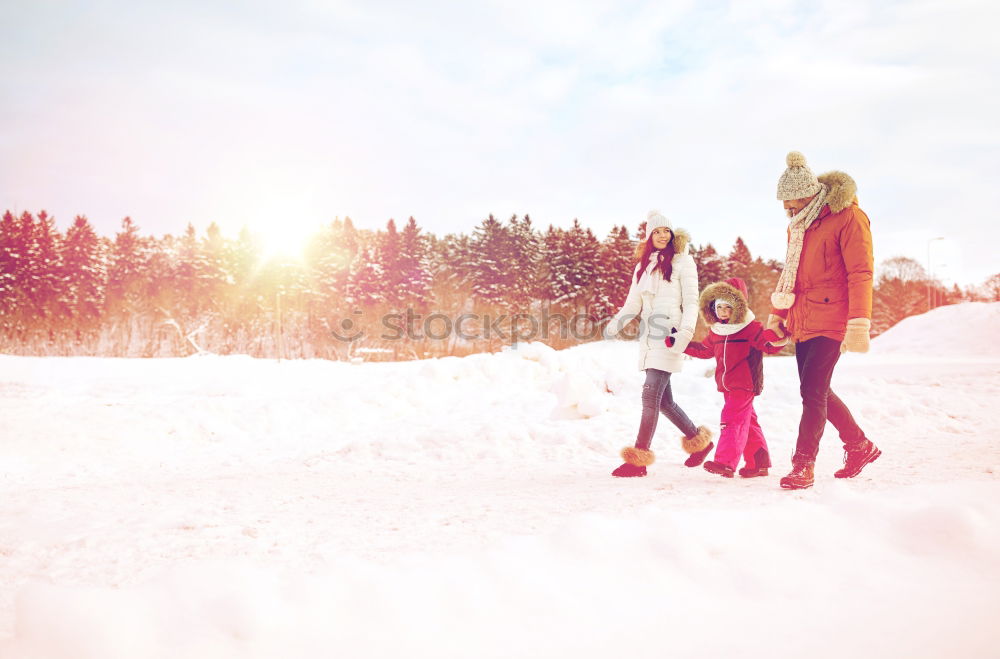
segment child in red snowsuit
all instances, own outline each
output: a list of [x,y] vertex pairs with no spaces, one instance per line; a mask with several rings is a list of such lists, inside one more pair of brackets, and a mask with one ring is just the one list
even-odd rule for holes
[[773,354],[779,352],[783,344],[775,332],[764,328],[749,309],[747,287],[741,278],[733,278],[707,286],[698,299],[702,316],[710,326],[710,333],[702,342],[690,342],[684,353],[699,358],[715,358],[717,364],[715,374],[718,390],[725,396],[721,417],[721,430],[714,460],[704,463],[705,470],[731,479],[742,455],[746,466],[738,471],[742,478],[766,476],[771,465],[768,448],[753,406],[753,400],[763,389],[762,353]]

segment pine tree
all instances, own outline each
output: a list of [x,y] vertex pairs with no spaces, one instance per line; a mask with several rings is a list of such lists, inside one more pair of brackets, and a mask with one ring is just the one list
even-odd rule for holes
[[466,256],[468,261],[465,265],[469,273],[473,296],[482,303],[493,306],[501,306],[505,301],[505,295],[514,281],[505,261],[509,253],[509,231],[491,214],[475,228],[470,244],[470,249]]
[[562,244],[565,240],[565,230],[550,224],[542,237],[541,246],[541,254],[538,280],[537,297],[550,305],[558,300],[563,295],[563,288],[560,284],[559,277],[560,266],[555,259],[562,250]]
[[510,283],[506,300],[508,307],[515,312],[525,312],[530,308],[538,283],[538,271],[541,254],[541,240],[531,221],[530,216],[526,214],[521,220],[514,214],[510,219],[506,227],[508,235],[507,266],[507,273]]
[[781,271],[780,265],[774,261],[765,261],[759,257],[746,266],[745,277],[750,299],[748,301],[751,309],[758,319],[765,321],[772,308],[770,299],[771,293],[775,290]]
[[18,280],[21,263],[25,251],[19,221],[10,211],[6,211],[0,221],[0,311],[5,329],[13,329],[17,324],[16,318],[24,301],[18,287]]
[[729,259],[731,262],[746,266],[752,262],[752,257],[750,251],[741,237],[737,237],[730,254]]
[[588,305],[591,289],[595,284],[599,270],[600,254],[600,245],[590,229],[584,229],[575,218],[573,224],[569,230],[556,234],[556,239],[553,244],[554,250],[546,254],[546,258],[549,263],[549,279],[550,293],[554,303],[567,305],[576,311],[585,310]]
[[64,278],[64,271],[61,255],[63,238],[53,219],[44,210],[39,213],[36,234],[36,239],[38,247],[36,267],[39,283],[40,314],[51,328],[53,324],[58,327],[60,323],[68,318],[69,310],[65,303],[69,288]]
[[732,249],[726,260],[724,267],[724,278],[739,277],[745,280],[748,278],[748,272],[749,266],[752,261],[752,255],[741,237],[737,237]]
[[436,310],[454,318],[465,310],[465,306],[472,295],[471,240],[467,234],[447,234],[441,240],[431,236],[429,243],[429,270],[431,278],[431,291]]
[[647,221],[644,220],[638,225],[636,235],[639,242],[645,242],[649,238],[646,234]]
[[350,217],[345,217],[342,228],[336,243],[336,250],[334,254],[334,264],[337,269],[337,289],[346,298],[349,292],[350,284],[350,273],[360,258],[360,252],[362,244],[361,236],[355,227]]
[[358,257],[358,237],[350,218],[340,219],[336,218],[311,240],[306,250],[306,264],[310,271],[312,280],[312,287],[316,294],[324,316],[334,318],[346,311],[350,275],[353,264]]
[[148,261],[148,241],[140,236],[138,228],[129,216],[122,220],[122,229],[116,235],[109,254],[108,277],[105,302],[108,314],[113,317],[137,311],[146,307],[143,295],[145,269]]
[[381,233],[362,232],[358,234],[359,242],[358,254],[351,266],[349,277],[348,292],[346,299],[350,304],[368,307],[388,304],[384,283],[386,279],[385,268],[381,260],[381,253],[380,244],[383,238]]
[[223,304],[223,298],[227,284],[231,278],[225,267],[226,242],[217,224],[213,222],[208,225],[205,237],[199,245],[201,256],[200,288],[204,297],[203,308],[220,311]]
[[[394,219],[390,219],[387,223],[385,231],[365,235],[357,257],[351,268],[349,280],[350,293],[348,297],[351,302],[368,306],[384,306],[386,311],[401,312],[408,294],[406,269],[414,264],[404,262],[402,238],[396,227]],[[418,232],[411,237],[417,239]],[[416,230],[415,220],[413,229]]]
[[965,294],[956,283],[952,287],[947,293],[944,298],[946,304],[956,304],[964,301],[968,301]]
[[221,297],[221,305],[225,328],[231,340],[241,330],[249,326],[259,313],[258,296],[255,290],[261,250],[260,245],[247,227],[243,227],[236,240],[224,245],[222,257],[222,265],[226,278]]
[[401,261],[401,239],[396,227],[394,219],[388,219],[385,233],[380,235],[377,245],[375,257],[381,265],[381,277],[377,284],[383,297],[389,306],[390,310],[397,312],[401,310],[403,297],[402,285],[404,278]]
[[9,223],[7,230],[11,231],[5,258],[10,260],[5,268],[12,277],[13,306],[16,310],[14,324],[22,330],[52,330],[58,325],[57,318],[64,318],[68,311],[64,301],[66,293],[60,256],[61,237],[51,218],[43,209],[36,218],[28,212],[24,212],[19,220]]
[[706,286],[724,279],[724,269],[725,261],[717,252],[710,242],[702,247],[697,247],[692,250],[692,256],[696,263],[697,267],[699,283],[699,290],[703,290]]
[[177,306],[177,310],[183,317],[182,322],[195,315],[202,303],[199,283],[203,269],[202,257],[194,224],[188,223],[184,234],[174,245],[170,245],[172,252],[172,272],[169,277],[169,284],[171,291],[168,313],[173,317],[174,313],[172,307]]
[[401,277],[399,283],[401,300],[405,306],[423,309],[431,302],[431,277],[429,268],[427,239],[421,233],[415,219],[411,215],[401,234],[400,257],[398,266]]
[[600,249],[594,312],[598,318],[610,316],[617,312],[624,303],[631,283],[631,278],[634,268],[634,257],[635,245],[629,236],[627,226],[613,227]]
[[358,232],[349,216],[344,220],[341,238],[343,247],[346,253],[351,254],[357,254],[360,244],[360,240]]
[[101,242],[85,216],[77,216],[67,232],[62,247],[63,278],[68,282],[66,299],[70,314],[77,330],[94,329],[99,321],[104,302],[105,283],[107,274]]

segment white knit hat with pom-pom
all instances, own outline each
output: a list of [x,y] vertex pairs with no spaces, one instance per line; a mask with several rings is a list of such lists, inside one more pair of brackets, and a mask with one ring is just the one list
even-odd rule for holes
[[647,215],[645,235],[650,236],[655,229],[664,227],[669,229],[673,232],[672,222],[657,210],[651,210]]
[[791,151],[786,157],[787,168],[778,181],[777,190],[777,199],[782,201],[807,198],[816,194],[822,188],[816,177],[807,165],[805,156],[797,151]]

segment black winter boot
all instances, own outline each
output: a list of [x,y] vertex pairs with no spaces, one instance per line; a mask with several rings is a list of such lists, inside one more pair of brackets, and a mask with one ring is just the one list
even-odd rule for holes
[[739,475],[743,478],[748,478],[768,476],[768,468],[772,465],[768,453],[764,448],[760,448],[755,453],[753,457],[754,467],[745,466],[738,471]]
[[805,489],[813,486],[814,480],[814,462],[797,462],[793,464],[792,471],[786,476],[781,478],[780,483],[781,488],[786,489]]
[[711,473],[719,475],[725,478],[733,478],[734,474],[734,470],[733,468],[718,462],[712,461],[704,462],[704,469]]
[[860,474],[864,467],[874,461],[881,455],[881,451],[868,439],[860,447],[851,449],[845,449],[845,466],[833,474],[837,478],[852,478]]

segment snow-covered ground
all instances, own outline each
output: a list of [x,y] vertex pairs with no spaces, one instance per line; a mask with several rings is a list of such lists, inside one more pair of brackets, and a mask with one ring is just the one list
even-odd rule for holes
[[[134,658],[139,657],[759,657],[997,657],[1000,651],[1000,449],[996,421],[1000,395],[1000,304],[965,304],[908,319],[874,341],[871,354],[844,356],[833,384],[885,455],[854,481],[834,480],[843,453],[832,426],[823,441],[813,490],[787,493],[776,486],[792,451],[800,406],[793,357],[766,360],[766,387],[756,405],[777,466],[768,479],[727,480],[684,466],[675,428],[661,421],[653,447],[659,457],[646,479],[612,479],[618,450],[635,439],[643,374],[635,370],[635,343],[605,342],[557,352],[537,343],[499,354],[418,362],[362,364],[211,357],[165,360],[0,357],[0,657]],[[690,361],[674,381],[675,396],[696,423],[717,424],[721,403],[706,361]]]

